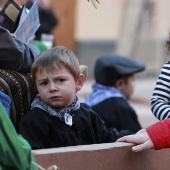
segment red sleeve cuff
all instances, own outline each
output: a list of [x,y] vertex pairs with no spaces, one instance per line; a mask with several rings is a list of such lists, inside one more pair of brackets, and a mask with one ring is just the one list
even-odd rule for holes
[[147,128],[146,130],[153,143],[156,150],[164,148],[166,148],[170,147],[170,119],[165,119],[167,120],[163,120],[152,125]]

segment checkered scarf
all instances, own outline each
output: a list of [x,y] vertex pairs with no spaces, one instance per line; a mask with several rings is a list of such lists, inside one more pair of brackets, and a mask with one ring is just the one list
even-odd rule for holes
[[85,103],[92,107],[92,106],[96,105],[101,102],[109,98],[114,97],[126,98],[124,94],[121,91],[116,88],[112,86],[106,86],[101,84],[95,83],[94,83],[92,87],[93,91],[90,95],[85,98],[84,103]]
[[67,125],[72,126],[73,122],[72,121],[72,115],[70,114],[69,113],[79,109],[80,107],[80,102],[77,96],[75,96],[74,100],[70,106],[66,108],[55,108],[48,105],[42,101],[39,94],[37,94],[34,100],[31,105],[31,109],[34,109],[32,108],[37,107],[47,112],[49,115],[59,118],[59,120],[65,122]]

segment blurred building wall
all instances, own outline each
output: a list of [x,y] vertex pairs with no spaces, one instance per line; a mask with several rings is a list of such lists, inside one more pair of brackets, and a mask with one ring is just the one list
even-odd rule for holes
[[119,34],[121,23],[122,12],[124,8],[124,1],[126,0],[116,0],[112,1],[108,0],[105,1],[99,0],[100,4],[97,4],[97,9],[95,9],[92,5],[91,1],[88,2],[87,0],[80,0],[82,1],[77,1],[77,5],[76,26],[76,31],[75,31],[77,55],[79,58],[81,64],[85,64],[87,65],[89,69],[89,73],[88,78],[93,78],[93,71],[95,60],[100,56],[104,54],[111,53],[113,53],[117,39]]
[[[116,52],[126,55],[142,61],[147,64],[147,68],[143,75],[158,75],[161,67],[163,63],[170,59],[169,55],[165,54],[165,45],[170,29],[170,12],[169,8],[170,4],[169,0],[106,0],[99,0],[100,4],[97,4],[97,9],[93,8],[91,1],[85,0],[52,0],[54,13],[58,16],[60,21],[59,25],[53,30],[56,38],[55,45],[63,45],[75,52],[78,57],[81,64],[86,64],[89,68],[89,74],[88,78],[93,78],[93,71],[95,60],[100,56],[104,54]],[[123,32],[130,35],[127,30],[130,26],[133,28],[134,19],[137,13],[137,4],[139,8],[141,1],[150,4],[145,6],[138,21],[136,30],[134,34],[135,40],[132,44],[131,49],[131,53],[127,53],[123,48],[116,50],[118,45],[120,45]],[[127,44],[132,41],[130,36],[129,36],[122,38]],[[127,14],[128,8],[131,13],[131,17]],[[131,3],[131,5],[127,4]]]
[[[99,0],[100,2],[96,10],[89,1],[84,0],[82,1],[77,1],[76,28],[75,34],[77,54],[79,58],[81,64],[86,64],[89,68],[89,78],[93,78],[93,71],[95,60],[100,56],[104,54],[110,53],[117,52],[130,56],[134,58],[142,61],[146,63],[147,67],[146,71],[141,74],[148,75],[158,75],[161,67],[163,63],[170,59],[170,58],[165,52],[165,44],[168,37],[170,25],[169,22],[170,11],[169,13],[170,0],[137,0],[120,0],[108,1],[110,0],[103,1]],[[133,27],[133,21],[137,12],[137,10],[135,14],[135,8],[140,5],[142,1],[146,3],[143,10],[142,14],[139,18],[137,29],[134,36],[136,38],[132,46],[131,53],[126,53],[123,47],[117,51],[116,50],[117,45],[119,44],[120,38],[124,31],[128,30],[128,27]],[[127,44],[131,41],[130,36],[125,36],[124,40]],[[127,13],[127,7],[130,8],[131,16],[132,17],[128,17]],[[129,2],[131,5],[127,6]]]
[[[52,9],[59,19],[59,25],[55,28],[53,32],[55,36],[55,45],[62,45],[74,51],[78,57],[81,64],[86,64],[89,68],[89,78],[93,78],[93,71],[95,60],[101,55],[114,52],[129,56],[147,63],[147,68],[143,75],[158,75],[162,64],[170,59],[170,56],[165,53],[165,46],[170,29],[170,12],[169,8],[170,4],[170,0],[112,0],[99,0],[100,4],[97,4],[97,9],[93,8],[91,1],[85,0],[52,0]],[[135,19],[139,13],[139,8],[144,3],[149,5],[144,5],[143,11],[139,17],[139,19]],[[128,31],[130,27],[134,30],[133,35],[135,39],[133,43],[131,35]],[[23,4],[23,0],[16,0],[19,4]],[[127,44],[126,51],[122,44]],[[126,52],[128,48],[130,52]],[[119,50],[116,49],[119,45]]]

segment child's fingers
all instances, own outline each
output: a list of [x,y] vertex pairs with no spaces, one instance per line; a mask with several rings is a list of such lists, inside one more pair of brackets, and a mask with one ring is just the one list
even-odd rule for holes
[[154,146],[151,140],[146,141],[145,143],[135,146],[132,147],[132,151],[135,152],[139,152],[149,149],[154,148]]
[[127,135],[129,136],[125,136],[120,138],[115,142],[124,142],[135,143],[139,143],[139,142],[138,138],[134,135]]
[[146,132],[146,129],[142,129],[140,130],[135,134],[142,133]]
[[143,145],[142,143],[141,145],[133,146],[132,149],[133,152],[140,152],[145,150],[144,146]]

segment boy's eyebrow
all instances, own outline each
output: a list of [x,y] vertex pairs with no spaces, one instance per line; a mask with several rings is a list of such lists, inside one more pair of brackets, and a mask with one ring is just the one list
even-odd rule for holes
[[[58,75],[52,78],[56,79],[65,78],[68,76],[64,75]],[[49,78],[47,77],[42,78],[44,77],[40,78],[42,79],[36,79],[36,81],[40,81],[47,80]]]
[[36,80],[36,82],[46,81],[48,79],[45,78],[40,79]]

